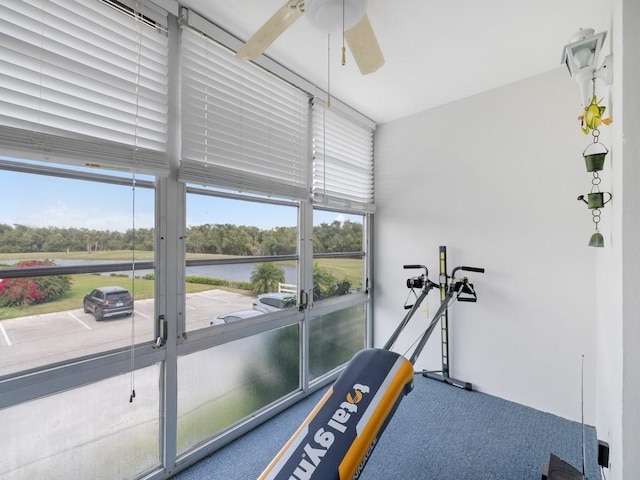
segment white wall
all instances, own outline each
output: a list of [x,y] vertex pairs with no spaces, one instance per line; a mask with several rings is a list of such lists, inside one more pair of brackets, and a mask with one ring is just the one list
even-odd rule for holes
[[[640,474],[640,377],[640,287],[640,195],[639,187],[640,171],[640,51],[637,47],[640,43],[640,3],[636,0],[623,0],[623,54],[624,62],[622,83],[624,87],[623,94],[618,97],[622,104],[622,134],[617,137],[623,148],[623,188],[622,223],[623,237],[622,276],[624,301],[623,302],[623,366],[622,399],[623,479],[628,480],[637,479]],[[606,315],[602,320],[606,322]]]
[[614,58],[614,83],[612,89],[611,110],[614,121],[612,125],[612,191],[615,196],[612,209],[611,248],[599,253],[598,262],[598,298],[599,312],[597,326],[598,387],[597,392],[597,429],[600,438],[609,442],[611,450],[609,480],[637,480],[640,469],[640,360],[640,324],[638,320],[640,309],[640,213],[640,192],[638,188],[640,176],[640,91],[637,86],[640,75],[640,50],[636,47],[640,42],[640,4],[635,0],[615,0],[611,27]]
[[[401,269],[403,264],[425,264],[430,268],[431,278],[437,281],[439,244],[448,246],[449,268],[465,265],[486,267],[486,274],[468,274],[478,292],[478,303],[456,303],[450,312],[451,376],[473,383],[476,389],[575,420],[580,420],[580,356],[585,354],[585,421],[595,424],[596,284],[596,249],[586,246],[593,231],[590,211],[575,197],[589,190],[591,177],[585,170],[582,152],[591,140],[579,131],[579,92],[563,68],[380,126],[376,133],[375,310],[375,345],[381,346],[405,312],[402,307],[408,292],[405,279],[420,272]],[[434,369],[439,367],[439,335],[436,331],[416,366]],[[396,349],[402,353],[424,327],[428,313],[420,312]],[[436,310],[439,298],[435,292],[429,297],[431,313]]]

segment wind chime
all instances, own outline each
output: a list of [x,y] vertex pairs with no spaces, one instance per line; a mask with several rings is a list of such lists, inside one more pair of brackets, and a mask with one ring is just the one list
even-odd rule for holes
[[607,107],[600,106],[595,93],[595,77],[593,80],[593,90],[591,103],[586,107],[582,116],[580,118],[582,131],[587,135],[590,131],[594,140],[586,148],[583,152],[587,172],[592,173],[591,188],[590,192],[586,195],[581,195],[576,198],[586,203],[592,214],[592,220],[595,225],[595,233],[590,237],[589,246],[598,247],[604,247],[604,239],[598,228],[599,223],[601,219],[601,210],[612,198],[611,192],[601,192],[600,185],[602,180],[599,173],[603,168],[608,149],[599,139],[600,134],[599,127],[602,124],[608,125],[612,122],[610,118],[602,118]]

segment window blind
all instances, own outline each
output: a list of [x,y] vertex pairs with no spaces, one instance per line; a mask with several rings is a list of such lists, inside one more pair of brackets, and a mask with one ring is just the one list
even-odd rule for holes
[[353,121],[335,110],[324,106],[324,102],[313,100],[312,134],[313,154],[313,198],[314,204],[337,208],[344,208],[361,212],[374,212],[374,201],[373,129]]
[[144,16],[144,7],[136,13],[119,3],[119,10],[99,0],[11,0],[0,2],[0,148],[3,154],[16,157],[104,167],[155,174],[166,174],[168,170],[167,141],[168,96],[168,40],[166,25],[158,24]]
[[309,97],[305,93],[254,65],[240,61],[227,49],[206,36],[187,27],[183,27],[181,40],[182,116],[182,154],[179,179],[185,182],[237,191],[296,199],[310,198],[308,126],[310,119]]

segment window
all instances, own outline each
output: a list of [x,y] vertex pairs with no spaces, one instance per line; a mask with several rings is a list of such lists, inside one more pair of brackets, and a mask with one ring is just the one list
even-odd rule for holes
[[159,415],[160,403],[158,395],[147,395],[142,393],[156,392],[162,375],[161,364],[154,364],[136,372],[138,389],[145,401],[128,403],[130,375],[119,375],[91,384],[67,390],[0,410],[0,423],[3,427],[3,434],[0,438],[0,449],[3,453],[3,460],[0,464],[0,478],[24,479],[61,478],[67,479],[88,478],[106,480],[114,478],[113,472],[118,471],[118,478],[138,478],[160,465],[159,447]]
[[178,390],[178,451],[183,452],[237,424],[247,417],[300,388],[300,334],[298,324],[288,326],[268,331],[179,357],[178,362],[178,379],[180,386]]
[[[284,309],[285,303],[295,307],[298,281],[298,205],[294,202],[277,202],[273,199],[242,197],[225,198],[209,190],[190,187],[187,195],[186,285],[186,330],[194,330],[221,324],[214,319],[239,311],[254,310],[264,313]],[[252,322],[259,319],[251,317]]]
[[333,211],[314,209],[313,252],[314,301],[322,300],[351,293],[362,291],[365,272],[363,237],[364,233],[364,215],[349,214]]
[[[234,310],[256,309],[265,312],[280,310],[279,306],[269,305],[256,297],[261,294],[292,293],[294,298],[298,289],[298,215],[298,200],[308,199],[308,143],[309,95],[254,65],[239,62],[229,50],[202,33],[184,26],[181,32],[183,125],[182,152],[179,179],[191,186],[187,202],[187,282],[198,276],[206,277],[211,287],[187,300],[187,330],[220,323],[208,318],[198,319],[197,312],[206,309],[208,317],[227,314]],[[213,188],[196,190],[195,184]]]
[[368,269],[366,259],[365,233],[366,215],[340,212],[315,208],[313,214],[313,287],[314,307],[309,313],[309,377],[312,382],[324,376],[350,360],[353,355],[367,345],[367,319],[368,295],[363,295],[367,289]]
[[365,347],[366,317],[366,305],[362,303],[348,308],[344,308],[312,318],[310,324],[309,373],[312,381],[318,378],[349,361],[357,352]]
[[[154,277],[154,210],[155,194],[152,182],[140,178],[132,189],[132,179],[121,175],[89,175],[81,169],[5,159],[0,161],[0,204],[13,206],[0,211],[0,348],[0,375],[39,367],[154,339]],[[35,269],[39,270],[38,276],[29,274]]]

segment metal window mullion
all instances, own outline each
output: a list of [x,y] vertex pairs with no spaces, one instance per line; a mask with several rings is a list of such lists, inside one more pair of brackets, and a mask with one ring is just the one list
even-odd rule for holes
[[309,326],[311,319],[310,310],[313,300],[313,241],[312,237],[313,231],[313,208],[310,200],[300,201],[299,224],[300,245],[299,274],[299,288],[301,292],[305,292],[307,300],[307,307],[304,311],[303,317],[301,321],[301,342],[300,349],[301,353],[300,357],[301,361],[301,386],[304,392],[309,389],[310,376],[309,369],[310,330]]
[[[307,305],[301,321],[301,386],[304,392],[309,391],[310,383],[310,330],[309,325],[311,320],[310,309],[313,305],[313,203],[311,197],[311,187],[309,187],[308,198],[300,202],[298,223],[299,229],[299,261],[298,265],[299,271],[298,275],[300,287],[307,294]],[[313,152],[312,129],[312,104],[310,100],[307,112],[307,138],[306,159],[307,165],[312,165]],[[311,186],[313,174],[311,167],[306,170],[307,178],[307,185]]]
[[158,243],[157,254],[158,264],[156,270],[156,287],[158,291],[156,295],[156,329],[158,329],[161,314],[166,322],[166,339],[164,343],[165,359],[163,367],[162,385],[158,393],[161,397],[161,451],[162,462],[167,472],[171,472],[175,468],[177,457],[177,431],[178,403],[177,396],[178,374],[177,360],[178,356],[178,345],[183,337],[185,329],[184,316],[185,297],[184,292],[184,278],[185,274],[184,259],[184,225],[184,184],[168,178],[159,180],[158,194],[159,200],[157,207],[158,231],[156,238]]
[[179,135],[180,129],[180,119],[178,114],[180,101],[179,76],[179,30],[176,17],[168,15],[169,39],[169,69],[168,73],[169,111],[168,135],[169,177],[159,179],[156,200],[156,293],[155,297],[156,337],[160,334],[160,315],[166,320],[165,360],[163,364],[162,379],[158,394],[160,398],[160,443],[159,447],[161,462],[165,472],[170,473],[176,468],[177,454],[178,404],[177,393],[178,383],[177,366],[179,337],[185,332],[184,316],[185,304],[185,214],[186,192],[185,185],[177,180],[177,171],[179,167],[180,149]]
[[[131,186],[131,177],[116,176],[90,172],[79,171],[47,165],[32,164],[2,159],[0,157],[0,170],[14,171],[14,172],[34,174],[70,179],[98,182],[101,183],[126,186]],[[152,189],[156,187],[154,182],[140,179],[136,179],[136,187]]]
[[365,287],[368,298],[365,314],[365,347],[370,348],[374,346],[373,319],[373,308],[374,298],[372,284],[373,279],[372,274],[374,270],[373,259],[374,244],[373,235],[373,229],[374,215],[370,213],[364,215],[363,242],[365,246],[365,253],[363,269],[363,281],[362,285]]

